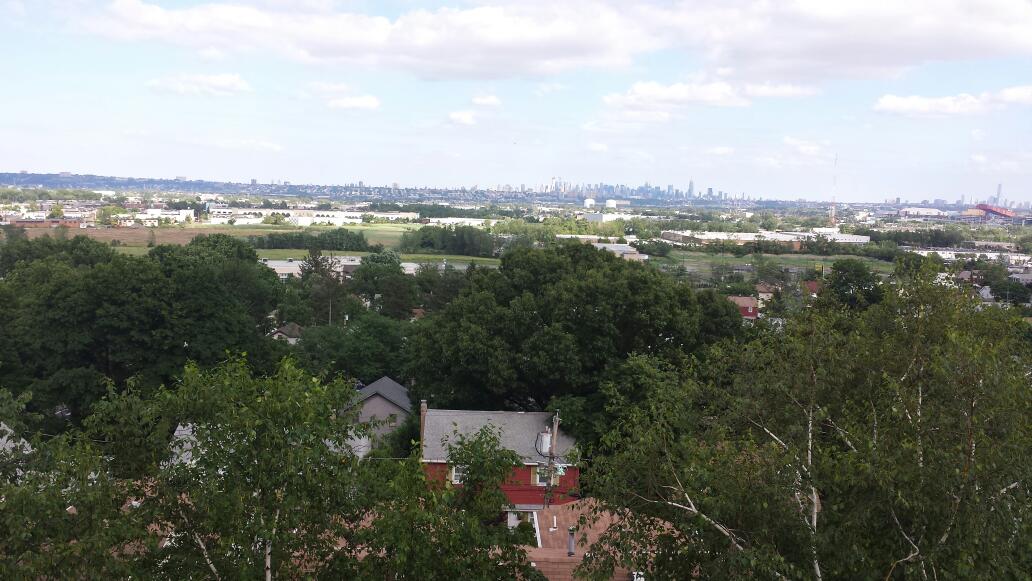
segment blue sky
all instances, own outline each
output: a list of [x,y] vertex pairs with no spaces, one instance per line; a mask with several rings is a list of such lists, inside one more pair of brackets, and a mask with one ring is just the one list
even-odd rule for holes
[[539,185],[557,176],[569,181],[697,186],[767,197],[860,200],[988,197],[1000,182],[1008,199],[1032,202],[1032,3],[1027,0],[912,0],[907,2],[714,0],[641,2],[597,0],[456,2],[289,0],[0,0],[0,171],[78,172],[116,175],[318,183],[397,183],[410,186]]

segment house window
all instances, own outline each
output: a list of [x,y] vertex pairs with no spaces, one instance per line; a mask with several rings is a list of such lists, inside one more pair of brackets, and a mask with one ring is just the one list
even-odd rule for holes
[[453,484],[461,484],[465,477],[466,466],[453,466],[451,469],[451,480]]
[[[548,466],[536,466],[533,468],[532,483],[537,486],[546,486],[549,484],[548,479]],[[552,485],[557,484],[558,480],[557,476],[553,473],[552,480]]]

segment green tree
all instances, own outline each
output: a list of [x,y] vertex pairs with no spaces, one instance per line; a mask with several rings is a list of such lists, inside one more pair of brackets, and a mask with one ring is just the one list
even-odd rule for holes
[[777,577],[799,579],[1020,578],[1032,567],[1029,554],[1032,464],[1024,452],[1032,443],[1032,430],[1026,421],[1032,406],[1025,377],[1030,361],[1023,326],[1000,310],[980,310],[969,298],[926,277],[904,281],[903,289],[864,311],[849,311],[811,307],[743,346],[723,345],[695,371],[645,364],[639,383],[650,387],[643,395],[620,400],[625,408],[589,470],[586,485],[602,502],[600,507],[621,517],[587,558],[583,572],[602,578],[618,564],[662,578],[707,577]]
[[[583,429],[578,435],[589,440],[604,402],[596,387],[611,367],[635,352],[652,353],[674,360],[687,356],[715,336],[735,335],[740,328],[740,318],[728,301],[701,300],[693,291],[648,265],[628,262],[587,245],[573,244],[546,250],[515,250],[503,256],[500,269],[479,271],[471,276],[469,289],[444,308],[416,323],[408,341],[408,376],[418,378],[415,390],[438,405],[475,409],[544,409],[551,405],[560,407],[572,430]],[[702,331],[703,320],[710,324],[711,336]]]
[[362,264],[353,273],[349,286],[353,291],[367,300],[372,308],[385,315],[399,319],[411,318],[411,309],[417,304],[418,298],[416,292],[415,280],[404,273],[399,255],[391,249],[366,255],[362,260]]
[[861,260],[851,258],[836,260],[832,266],[832,271],[827,280],[826,288],[838,302],[852,308],[863,308],[881,301],[883,291],[879,277]]
[[163,391],[157,400],[166,416],[177,420],[181,436],[173,440],[172,455],[152,478],[152,491],[139,509],[170,528],[171,542],[145,556],[146,567],[162,578],[217,577],[266,578],[290,576],[297,571],[299,554],[317,576],[364,514],[356,461],[347,443],[357,431],[352,419],[338,412],[348,407],[354,390],[341,382],[319,383],[287,361],[270,377],[255,377],[241,360],[234,360],[209,373],[190,365],[176,390]]
[[402,351],[404,346],[403,323],[376,313],[367,311],[351,318],[346,326],[318,326],[308,327],[297,346],[299,361],[311,374],[322,377],[333,377],[340,374],[369,383],[384,376],[399,377],[401,369]]
[[148,521],[146,515],[136,509],[133,500],[144,496],[139,487],[116,479],[108,472],[106,459],[86,438],[69,434],[46,441],[34,440],[32,452],[22,458],[15,473],[0,474],[0,577],[8,579],[79,578],[136,578],[138,572],[131,557],[134,553],[156,549],[158,537],[147,532]]

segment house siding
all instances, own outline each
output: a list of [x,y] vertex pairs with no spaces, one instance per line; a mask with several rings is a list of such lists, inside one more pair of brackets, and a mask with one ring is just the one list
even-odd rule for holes
[[[509,480],[500,487],[512,505],[544,505],[547,487],[533,484],[534,466],[520,466],[515,468]],[[579,468],[568,466],[557,484],[552,489],[550,504],[559,505],[571,502],[579,498],[571,494],[578,488],[579,476]],[[450,483],[450,468],[448,464],[440,463],[425,463],[424,468],[428,481],[441,484]]]
[[409,414],[409,411],[404,409],[381,396],[377,394],[368,398],[362,402],[359,414],[359,421],[364,422],[368,422],[374,420],[388,420],[392,415],[396,417],[396,425],[392,426],[388,423],[377,426],[372,432],[376,435],[381,436],[393,431],[397,425],[401,424]]

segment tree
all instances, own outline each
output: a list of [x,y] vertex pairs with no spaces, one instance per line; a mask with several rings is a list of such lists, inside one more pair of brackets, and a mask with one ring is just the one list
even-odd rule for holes
[[459,296],[468,285],[467,272],[450,265],[440,268],[435,264],[430,263],[420,265],[416,272],[414,277],[417,289],[420,297],[419,301],[423,308],[429,311],[433,311],[443,307]]
[[116,216],[126,214],[129,212],[122,207],[114,205],[107,205],[97,210],[95,221],[98,223],[108,225],[114,225],[117,221]]
[[366,255],[362,260],[362,264],[353,273],[350,285],[353,291],[366,299],[373,308],[383,314],[394,318],[403,319],[411,317],[411,310],[417,303],[415,281],[404,273],[399,255],[391,249]]
[[24,456],[16,473],[0,474],[0,577],[11,579],[74,578],[136,578],[138,573],[131,557],[133,553],[156,549],[158,537],[147,533],[147,517],[133,507],[132,499],[143,496],[139,488],[114,478],[106,469],[106,460],[87,439],[69,433],[48,441],[34,440],[32,452]]
[[832,266],[832,272],[828,278],[826,287],[839,302],[851,308],[864,308],[880,301],[883,293],[880,279],[863,261],[853,258],[836,260]]
[[59,219],[64,217],[64,213],[61,204],[58,203],[53,205],[47,215],[47,219]]
[[[447,448],[450,461],[468,467],[463,487],[427,479],[418,455],[401,462],[358,462],[348,443],[366,430],[347,410],[353,402],[353,389],[342,381],[320,382],[298,370],[288,359],[266,378],[251,373],[242,359],[233,359],[211,372],[188,366],[179,385],[144,398],[139,391],[111,391],[91,417],[86,433],[72,432],[48,441],[36,439],[17,470],[0,461],[0,573],[6,578],[232,578],[311,578],[488,579],[543,579],[530,564],[524,546],[533,542],[533,530],[525,525],[510,530],[504,517],[509,504],[500,487],[521,461],[516,453],[501,448],[498,433],[487,429],[468,437],[456,437]],[[21,404],[0,391],[0,419],[19,413]]]
[[618,563],[660,578],[707,577],[747,577],[887,579],[1021,577],[1032,565],[1029,555],[1032,465],[1024,451],[1032,444],[1027,415],[1032,408],[1025,376],[1031,362],[1022,324],[997,309],[980,310],[969,298],[926,277],[902,281],[903,287],[863,312],[813,306],[747,344],[718,346],[705,367],[693,370],[644,364],[639,383],[651,389],[621,401],[626,408],[588,470],[586,485],[620,520],[591,551],[584,571],[601,578]]
[[366,311],[352,318],[345,327],[337,326],[318,326],[308,327],[297,346],[299,362],[313,375],[321,377],[347,376],[369,383],[384,376],[399,377],[404,343],[402,322],[371,312]]
[[189,366],[176,390],[164,390],[157,399],[164,415],[178,422],[180,437],[173,440],[172,454],[155,475],[151,490],[141,509],[170,533],[170,543],[146,556],[146,566],[161,578],[222,577],[287,577],[297,570],[299,557],[316,576],[340,549],[338,543],[350,538],[350,530],[362,517],[363,487],[357,479],[356,460],[347,444],[358,428],[351,418],[339,412],[348,407],[354,390],[341,382],[319,383],[286,360],[271,377],[254,377],[242,360],[234,360],[207,374],[194,366]]
[[[611,368],[634,352],[651,353],[674,360],[690,355],[713,336],[731,336],[740,330],[740,318],[727,300],[702,300],[690,289],[649,266],[626,261],[587,245],[573,244],[546,250],[515,250],[503,256],[500,269],[474,272],[469,289],[442,309],[417,322],[408,340],[408,376],[416,378],[418,395],[439,405],[473,409],[541,410],[553,405],[562,408],[568,425],[583,439],[591,439],[598,414],[605,407],[596,387]],[[712,315],[712,335],[703,334],[702,322]]]
[[642,241],[640,240],[632,244],[639,252],[646,254],[650,256],[664,257],[668,256],[673,248],[671,244],[662,240],[648,240]]
[[301,283],[311,314],[310,320],[284,319],[304,324],[311,323],[333,325],[335,320],[338,325],[344,324],[349,317],[363,311],[364,307],[347,288],[343,272],[337,269],[335,259],[330,256],[325,256],[318,247],[312,247],[301,265]]

